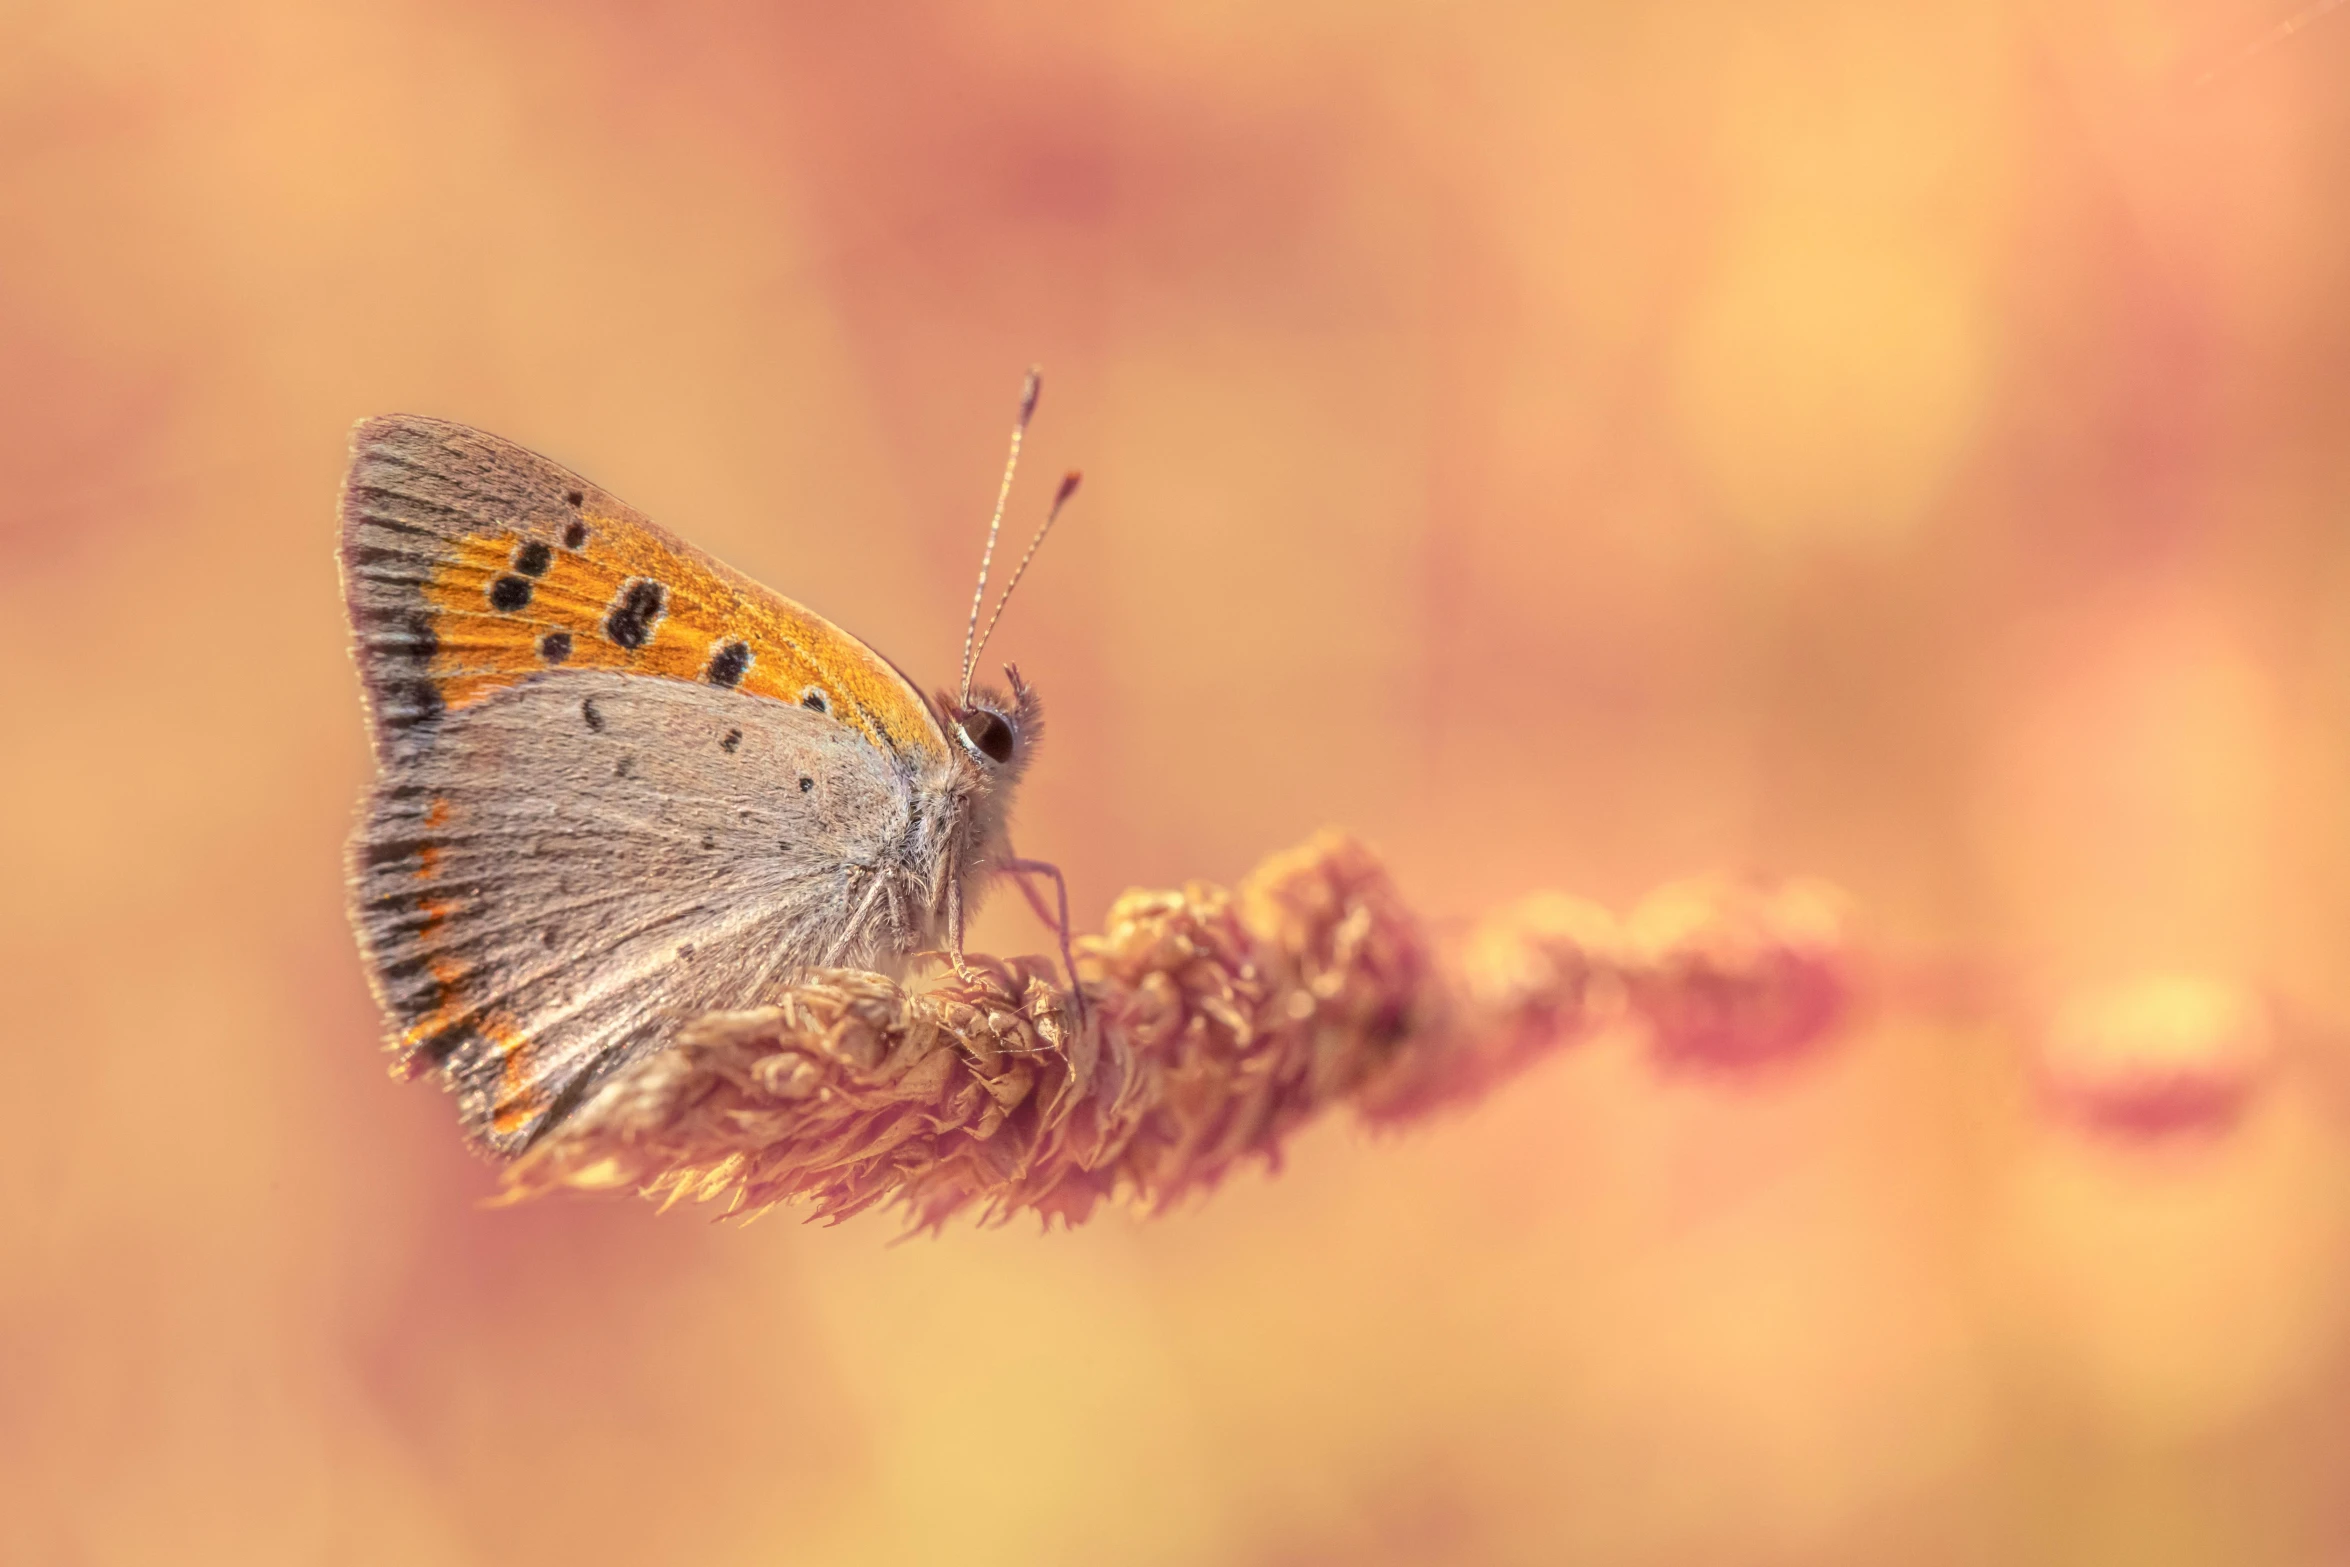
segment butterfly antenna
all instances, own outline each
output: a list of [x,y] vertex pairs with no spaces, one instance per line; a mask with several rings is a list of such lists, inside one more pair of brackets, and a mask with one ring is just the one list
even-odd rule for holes
[[990,566],[1026,430],[1034,412],[1041,389],[1040,369],[1031,365],[1026,374],[1015,425],[1010,438],[1009,449],[991,519],[967,625],[961,680],[960,700],[967,703],[980,640],[977,635]]
[[1061,481],[1046,518],[1034,536],[1006,585],[970,656],[974,668],[1012,595],[1064,507],[1080,486],[1082,479],[1081,472],[1070,471]]

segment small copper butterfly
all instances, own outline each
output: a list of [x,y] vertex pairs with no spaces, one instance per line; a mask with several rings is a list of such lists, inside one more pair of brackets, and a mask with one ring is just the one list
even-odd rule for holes
[[[805,967],[854,966],[893,971],[944,941],[960,961],[964,923],[993,871],[1012,875],[1043,918],[1054,919],[1024,876],[1059,872],[1011,854],[1005,818],[1041,732],[1037,694],[1007,665],[1008,692],[973,687],[987,574],[1039,381],[1028,374],[966,632],[961,690],[927,700],[896,667],[853,636],[668,533],[606,492],[524,448],[459,424],[401,415],[359,424],[341,505],[341,574],[378,769],[349,858],[351,915],[405,1075],[441,1070],[472,1140],[499,1155],[525,1151],[612,1073],[655,1050],[690,1017],[769,1002]],[[1078,481],[1071,473],[996,607],[997,616]],[[1056,922],[1067,957],[1066,889]]]

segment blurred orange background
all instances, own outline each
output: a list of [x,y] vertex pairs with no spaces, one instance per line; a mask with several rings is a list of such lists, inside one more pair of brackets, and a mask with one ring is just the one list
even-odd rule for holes
[[[7,1018],[0,1236],[0,1560],[33,1563],[2314,1563],[2350,1559],[2350,1132],[2335,1066],[2350,999],[2350,10],[2245,54],[2288,8],[2242,0],[2003,3],[756,5],[78,2],[0,10],[0,1016]],[[2047,1002],[2167,973],[2258,1000],[2276,1035],[2243,1114],[2183,1138],[2105,1136],[2052,1110],[2030,1006],[1971,1025],[1892,1015],[1800,1068],[1750,1081],[1662,1077],[1621,1048],[1565,1055],[1450,1120],[1394,1138],[1319,1127],[1287,1165],[1171,1216],[892,1243],[892,1223],[719,1225],[616,1198],[495,1211],[439,1093],[390,1083],[340,901],[340,850],[368,764],[333,566],[334,502],[351,422],[390,409],[457,417],[544,450],[940,684],[947,678],[1020,369],[1048,367],[1017,532],[1067,465],[1090,481],[998,635],[1051,707],[1019,841],[1068,869],[1082,927],[1125,885],[1228,878],[1327,821],[1364,834],[1436,920],[1549,885],[1623,904],[1670,876],[1749,865],[1841,882],[1887,943],[1986,965]],[[1005,899],[974,945],[1034,951],[1044,936]]]

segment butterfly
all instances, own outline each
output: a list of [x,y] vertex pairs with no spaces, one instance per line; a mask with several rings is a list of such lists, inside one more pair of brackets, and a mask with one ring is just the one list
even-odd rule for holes
[[[675,537],[598,487],[518,445],[456,423],[404,415],[358,425],[341,505],[340,566],[377,769],[348,858],[351,917],[404,1076],[443,1073],[471,1141],[499,1156],[525,1152],[614,1073],[657,1050],[684,1020],[770,1001],[807,967],[854,966],[898,974],[912,955],[947,945],[960,965],[964,925],[994,872],[1011,876],[1068,949],[1067,894],[1056,869],[1012,854],[1005,819],[1042,732],[1038,695],[1007,665],[1007,691],[971,685],[986,638],[1079,478],[1070,474],[981,634],[988,568],[1039,385],[1029,372],[973,599],[959,692],[930,698],[866,643]],[[1028,880],[1049,876],[1060,890],[1057,922]]]

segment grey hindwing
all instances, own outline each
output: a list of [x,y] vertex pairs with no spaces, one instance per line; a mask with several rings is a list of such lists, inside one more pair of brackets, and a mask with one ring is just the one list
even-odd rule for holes
[[823,714],[734,691],[603,670],[542,673],[442,717],[427,744],[392,749],[353,851],[353,907],[372,975],[413,1067],[443,1066],[470,1136],[501,1154],[525,1149],[610,1071],[656,1048],[680,1020],[769,1000],[802,967],[826,963],[894,967],[919,933],[896,930],[898,905],[880,894],[911,821],[912,783],[860,735]]

